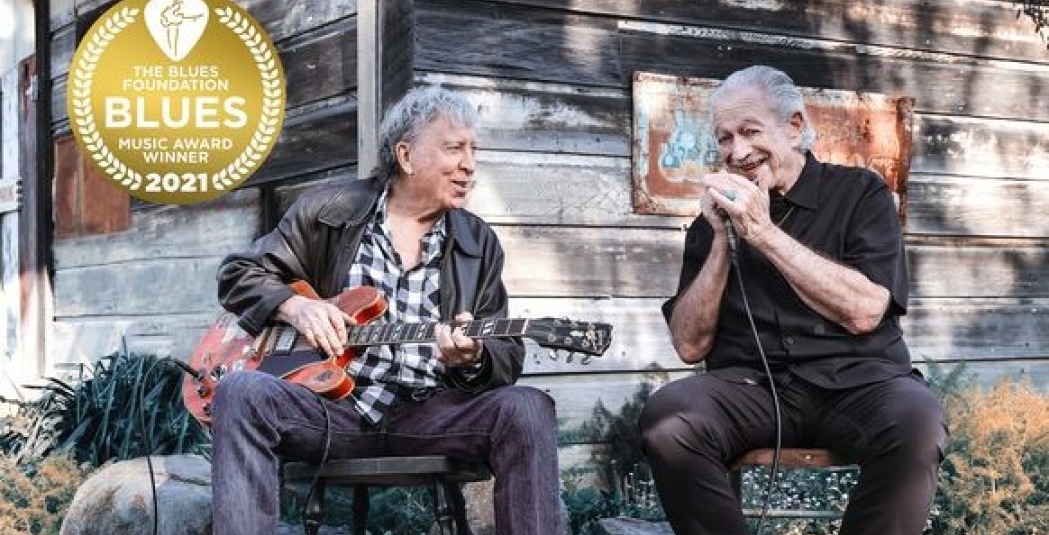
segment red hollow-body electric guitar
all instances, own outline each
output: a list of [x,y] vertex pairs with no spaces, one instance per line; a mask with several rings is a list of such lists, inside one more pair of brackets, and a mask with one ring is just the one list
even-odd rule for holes
[[[330,301],[353,319],[354,325],[348,326],[348,349],[334,359],[316,350],[290,325],[274,322],[254,338],[237,326],[236,315],[223,312],[202,338],[188,364],[196,373],[186,375],[183,384],[183,401],[189,412],[203,424],[210,425],[212,399],[217,385],[226,374],[239,370],[258,370],[297,383],[329,399],[342,399],[351,393],[355,383],[345,368],[356,355],[356,348],[392,344],[432,342],[436,340],[434,322],[404,323],[372,323],[386,312],[387,303],[381,292],[374,288],[362,286],[346,290]],[[474,338],[525,337],[544,347],[601,356],[611,343],[611,325],[554,318],[531,319],[480,319],[458,324],[466,336]],[[295,282],[290,287],[298,294],[315,299],[320,298],[306,282]]]

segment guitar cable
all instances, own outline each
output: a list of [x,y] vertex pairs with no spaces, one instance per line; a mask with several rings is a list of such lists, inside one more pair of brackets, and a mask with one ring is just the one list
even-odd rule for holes
[[[331,421],[330,414],[323,398],[315,393],[316,398],[321,406],[325,421],[324,435],[325,439],[323,451],[318,467],[310,484],[304,501],[302,513],[304,531],[309,534],[307,510],[318,484],[322,470],[327,461],[330,454],[331,438]],[[145,430],[145,411],[140,411],[140,424],[147,449],[146,459],[150,476],[153,510],[153,535],[158,535],[158,501],[156,491],[156,486],[151,459],[148,453],[152,448],[149,438]],[[175,358],[165,357],[154,362],[143,376],[143,380],[139,387],[139,407],[143,404],[145,379],[156,365],[163,363],[172,364],[199,381],[203,378],[203,372],[192,368],[189,364]]]
[[159,507],[154,470],[151,459],[152,449],[151,439],[146,427],[144,404],[144,391],[147,378],[157,364],[161,362],[159,360],[152,363],[143,376],[138,388],[139,418],[139,424],[146,450],[146,456],[147,469],[149,474],[152,509],[153,514],[152,531],[153,535],[158,535],[159,519]]
[[763,506],[756,525],[755,535],[761,535],[764,522],[767,516],[778,476],[782,445],[782,420],[781,407],[776,386],[767,357],[764,351],[745,289],[737,247],[738,242],[734,228],[729,220],[725,226],[728,233],[731,262],[739,285],[745,310],[764,370],[773,403],[775,428],[775,439],[773,461]]
[[324,447],[321,458],[304,500],[302,512],[303,520],[303,528],[306,533],[311,533],[309,522],[308,511],[311,500],[319,482],[321,474],[330,454],[331,436],[331,421],[328,409],[322,396],[314,392],[316,398],[320,404],[324,415],[325,421],[324,436],[325,438]]
[[[172,364],[199,380],[202,376],[202,372],[195,370],[187,364],[178,359],[170,357],[163,357],[155,361],[147,368],[140,381],[137,392],[139,411],[139,425],[146,451],[145,457],[150,481],[150,487],[153,517],[152,526],[152,535],[158,535],[159,525],[159,508],[155,476],[151,458],[153,448],[151,437],[147,431],[145,418],[144,395],[146,380],[158,364]],[[124,357],[131,357],[127,350],[126,338],[122,337],[122,352]]]

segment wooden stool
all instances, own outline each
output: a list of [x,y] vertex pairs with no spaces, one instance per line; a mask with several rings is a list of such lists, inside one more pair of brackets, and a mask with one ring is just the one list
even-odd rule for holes
[[292,482],[310,484],[316,479],[316,486],[305,509],[307,535],[317,535],[324,515],[325,488],[329,486],[350,486],[354,488],[353,509],[353,534],[364,535],[367,523],[368,487],[409,486],[430,486],[434,492],[434,513],[441,535],[472,535],[465,517],[465,505],[461,487],[462,483],[488,480],[492,475],[484,463],[467,461],[441,456],[419,456],[415,457],[386,457],[330,460],[319,471],[317,465],[299,462],[289,462],[284,465],[283,474],[285,485]]
[[[835,454],[829,450],[821,449],[781,448],[780,469],[850,470],[857,470],[858,466],[844,462]],[[741,503],[743,499],[742,490],[742,469],[748,466],[763,466],[771,469],[773,463],[774,449],[770,448],[751,450],[735,460],[730,466],[730,478],[734,489]],[[843,514],[839,511],[829,510],[815,511],[776,509],[770,508],[766,516],[785,518],[839,518]],[[761,509],[744,508],[744,517],[758,517],[761,513]]]

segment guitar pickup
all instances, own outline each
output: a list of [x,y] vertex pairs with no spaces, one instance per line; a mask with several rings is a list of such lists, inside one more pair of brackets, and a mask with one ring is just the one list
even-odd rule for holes
[[298,333],[292,326],[279,326],[279,333],[277,336],[272,349],[273,354],[285,354],[290,353],[294,346]]

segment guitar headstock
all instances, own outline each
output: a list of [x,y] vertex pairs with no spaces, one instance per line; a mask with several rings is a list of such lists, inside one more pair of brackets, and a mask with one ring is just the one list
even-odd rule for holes
[[532,339],[540,346],[553,349],[561,349],[596,356],[602,355],[608,348],[611,343],[611,335],[612,325],[605,323],[575,321],[564,318],[534,318],[529,321],[522,336]]

